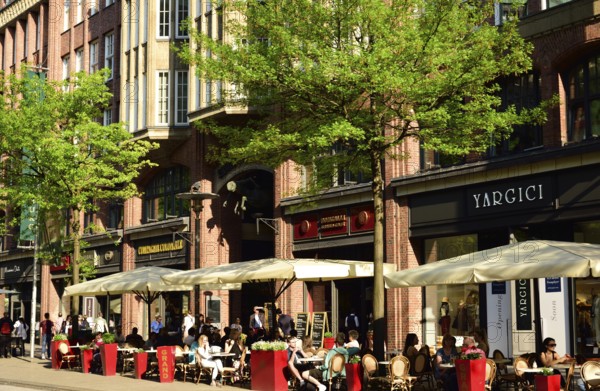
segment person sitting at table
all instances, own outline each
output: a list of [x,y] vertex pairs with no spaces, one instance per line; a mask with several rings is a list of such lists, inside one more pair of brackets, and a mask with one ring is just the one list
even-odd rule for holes
[[[545,367],[549,368],[557,364],[561,364],[573,359],[570,355],[566,354],[564,356],[560,356],[555,350],[556,346],[556,341],[552,338],[549,337],[544,339],[542,343],[542,347],[541,351],[539,355],[540,364]],[[561,375],[561,387],[565,387],[565,380],[562,375],[562,374],[558,369],[554,368],[553,373]]]
[[206,368],[212,368],[212,378],[210,385],[220,387],[222,386],[221,382],[216,382],[217,377],[222,373],[223,369],[223,365],[220,359],[215,359],[212,357],[208,337],[205,335],[201,335],[198,340],[199,345],[195,352],[199,358],[201,367]]
[[100,346],[104,344],[102,337],[102,332],[96,332],[94,335],[94,339],[90,342],[89,346],[92,348],[93,352],[92,361],[90,365],[90,371],[93,373],[102,373],[102,367],[100,350]]
[[403,349],[403,355],[407,357],[411,363],[415,360],[414,359],[419,352],[416,346],[419,342],[417,334],[413,333],[407,333],[405,340],[405,343]]
[[486,359],[488,356],[489,358],[489,346],[487,342],[487,338],[486,333],[484,329],[476,329],[473,333],[473,337],[476,343],[478,348],[484,351]]
[[444,390],[449,391],[454,391],[458,390],[458,384],[456,376],[456,372],[454,368],[444,368],[439,365],[444,364],[450,364],[458,356],[458,352],[456,348],[456,338],[449,334],[445,334],[442,340],[442,348],[438,349],[436,353],[434,369],[434,375],[436,379],[442,382]]
[[138,328],[133,326],[131,334],[127,335],[125,338],[125,343],[126,343],[133,347],[138,348],[143,348],[145,343],[145,342],[142,336],[138,334]]
[[241,339],[241,332],[236,329],[231,329],[230,331],[229,338],[225,342],[224,351],[235,355],[231,358],[231,366],[236,369],[240,373],[242,373],[245,365],[245,363],[241,361],[241,357],[243,353],[246,348],[243,343]]
[[305,357],[310,357],[314,356],[317,352],[313,345],[313,340],[311,336],[305,335],[302,339],[302,351]]
[[311,376],[311,370],[315,369],[311,363],[304,363],[300,362],[300,358],[306,358],[301,348],[297,345],[299,340],[295,337],[290,336],[287,340],[288,344],[287,355],[288,353],[288,368],[292,376],[294,376],[300,383],[300,388],[303,388],[306,381],[317,387],[318,391],[324,391],[328,388],[321,383],[313,376],[317,373],[313,371]]
[[347,342],[344,346],[350,356],[359,354],[360,352],[360,345],[358,341],[359,335],[358,331],[356,330],[349,330],[348,332],[348,336],[349,342]]
[[195,327],[191,327],[188,331],[188,335],[187,336],[183,338],[183,341],[184,347],[186,346],[190,347],[193,342],[197,340],[196,332],[196,328]]
[[[350,353],[348,349],[344,348],[345,336],[344,332],[339,332],[336,336],[334,348],[330,349],[325,357],[323,364],[318,370],[320,370],[322,375],[322,379],[329,382],[328,370],[329,372],[329,366],[334,355],[338,354],[342,354],[345,358],[345,362],[348,362]],[[346,376],[345,372],[345,368],[343,368],[341,374],[342,378]],[[354,347],[351,349],[360,349]],[[349,335],[352,331],[356,330],[350,330]]]

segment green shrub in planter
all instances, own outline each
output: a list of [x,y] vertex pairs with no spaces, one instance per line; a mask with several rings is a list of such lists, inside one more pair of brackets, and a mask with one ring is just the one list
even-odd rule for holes
[[350,357],[348,363],[353,364],[357,364],[361,363],[361,357],[358,355],[354,355]]
[[326,332],[323,334],[324,338],[329,338],[333,337],[333,333],[328,331],[329,332]]
[[102,335],[102,339],[103,343],[108,344],[110,344],[115,343],[116,337],[114,334],[110,333],[105,333]]
[[68,340],[68,336],[67,335],[62,333],[59,333],[55,335],[54,334],[53,341],[59,341]]
[[288,346],[286,342],[280,341],[260,341],[253,343],[251,346],[251,350],[264,351],[279,351],[286,350]]

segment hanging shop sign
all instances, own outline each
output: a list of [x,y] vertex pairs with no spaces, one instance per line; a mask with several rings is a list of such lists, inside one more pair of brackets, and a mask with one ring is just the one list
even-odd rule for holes
[[136,251],[136,261],[147,261],[152,259],[173,258],[178,258],[185,257],[187,249],[187,243],[185,240],[181,239],[172,240],[171,236],[166,237],[154,238],[137,242]]
[[373,205],[362,205],[349,208],[340,208],[324,210],[317,213],[311,213],[298,215],[293,218],[293,224],[294,240],[316,239],[326,237],[341,236],[355,234],[372,231],[374,228],[374,216]]

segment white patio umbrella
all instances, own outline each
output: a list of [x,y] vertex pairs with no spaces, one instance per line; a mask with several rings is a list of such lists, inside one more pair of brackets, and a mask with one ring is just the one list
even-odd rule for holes
[[[160,296],[163,292],[170,291],[190,291],[194,289],[194,284],[165,284],[160,277],[173,273],[174,269],[151,266],[146,266],[127,271],[116,273],[67,287],[64,292],[64,296],[91,296],[103,294],[108,295],[115,295],[127,293],[133,293],[148,304],[148,319],[151,319],[150,304]],[[231,284],[227,285],[212,285],[204,286],[205,289],[241,289],[241,284]]]
[[387,288],[410,287],[433,285],[480,283],[525,279],[559,277],[586,277],[591,275],[596,277],[600,276],[600,245],[580,243],[538,240],[531,240],[502,246],[455,257],[409,269],[383,274]]
[[[342,279],[365,277],[373,277],[374,263],[369,261],[359,261],[324,259],[292,259],[268,258],[264,259],[242,262],[237,262],[187,271],[176,272],[162,277],[166,284],[213,284],[266,282],[271,283],[272,302],[274,303],[289,286],[296,281],[328,281]],[[384,264],[384,272],[390,273],[396,269],[394,264]],[[274,286],[276,281],[283,282],[278,289]]]

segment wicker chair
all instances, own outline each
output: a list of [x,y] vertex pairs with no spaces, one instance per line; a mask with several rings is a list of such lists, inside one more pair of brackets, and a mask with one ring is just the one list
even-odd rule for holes
[[572,361],[568,370],[566,380],[565,386],[563,389],[563,391],[568,391],[570,390],[570,386],[573,380],[575,369],[575,361]]
[[344,355],[338,353],[332,356],[327,366],[326,377],[328,380],[329,386],[329,390],[331,391],[334,382],[340,384],[344,377],[342,374],[344,370],[346,361]]
[[589,390],[600,389],[600,362],[594,361],[587,361],[582,365],[581,370],[581,377],[584,382],[586,389]]
[[366,354],[362,356],[361,362],[363,370],[363,377],[364,381],[363,383],[367,389],[372,389],[371,385],[376,388],[380,386],[384,382],[387,380],[385,377],[378,376],[379,370],[379,365],[377,360],[372,354]]
[[491,391],[496,374],[496,364],[493,359],[486,359],[485,385],[485,389]]
[[240,356],[239,365],[237,368],[235,366],[227,367],[223,367],[222,378],[224,382],[228,379],[232,383],[242,379],[243,375],[244,368],[246,355],[246,347]]
[[396,356],[390,361],[389,368],[389,377],[384,380],[390,387],[390,391],[396,390],[400,390],[407,391],[411,389],[413,385],[417,378],[409,375],[410,365],[409,359],[404,356]]
[[428,388],[435,388],[435,379],[434,374],[432,369],[431,360],[427,354],[423,353],[418,353],[414,359],[414,365],[412,366],[413,374],[417,379],[416,382],[418,383],[427,380]]
[[[74,354],[69,346],[68,342],[64,341],[60,341],[58,348],[58,353],[60,357],[61,362],[61,366],[66,363],[69,369],[79,366],[79,356]],[[72,364],[76,364],[73,367]]]

